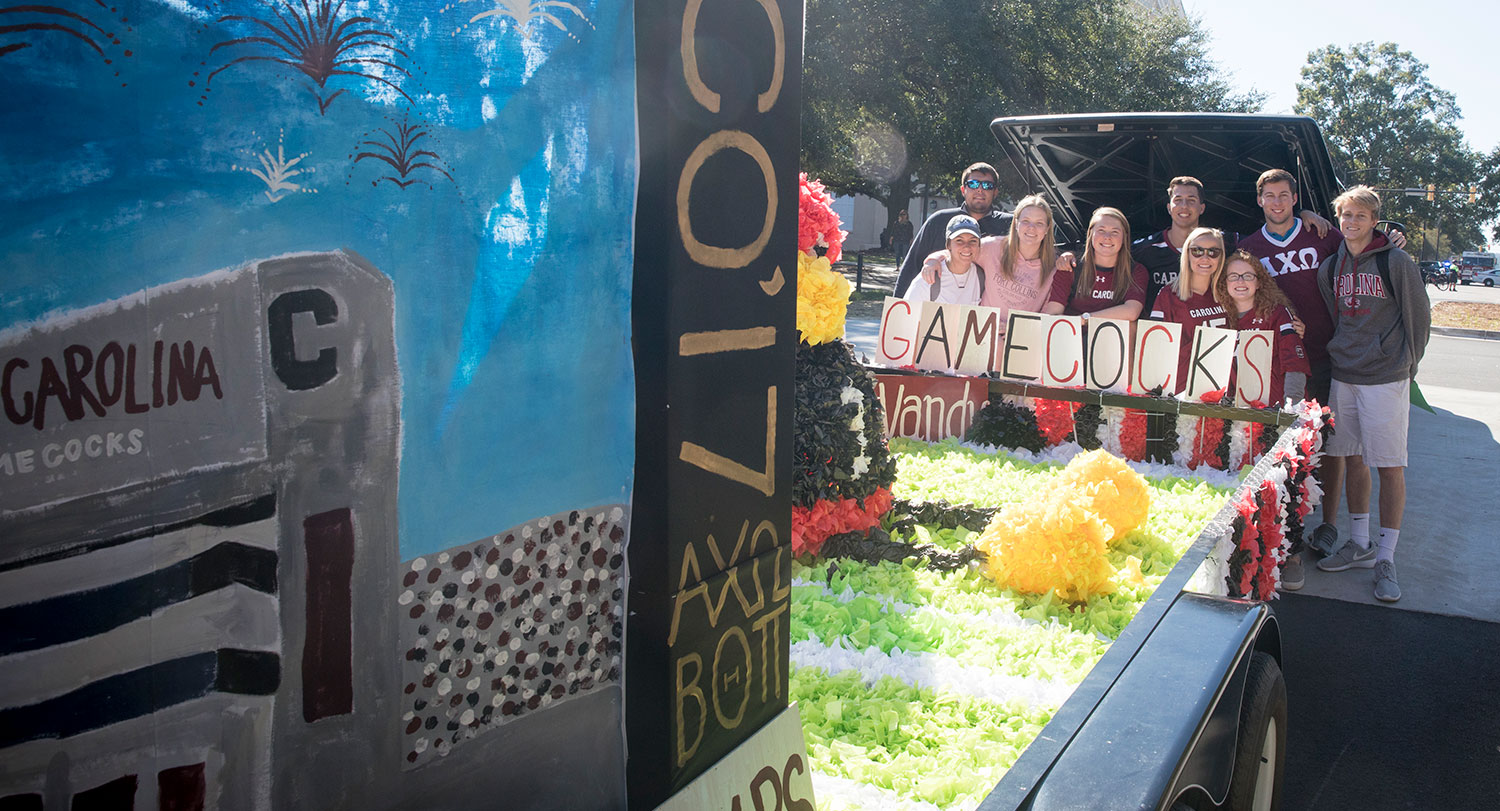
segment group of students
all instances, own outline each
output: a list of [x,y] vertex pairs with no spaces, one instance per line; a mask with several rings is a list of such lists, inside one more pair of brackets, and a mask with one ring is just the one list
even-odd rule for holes
[[[1115,207],[1099,207],[1091,215],[1081,258],[1055,250],[1052,209],[1041,196],[1025,196],[1008,216],[974,210],[999,181],[993,168],[981,162],[964,171],[965,209],[940,212],[924,223],[902,268],[896,293],[912,301],[934,301],[1132,321],[1142,317],[1182,324],[1182,346],[1189,347],[1197,326],[1274,330],[1271,407],[1288,397],[1313,399],[1332,406],[1338,428],[1325,451],[1323,524],[1311,533],[1315,547],[1332,553],[1317,563],[1322,571],[1375,568],[1374,595],[1385,602],[1400,599],[1393,560],[1404,504],[1409,386],[1427,344],[1430,314],[1421,274],[1403,248],[1404,236],[1379,232],[1380,198],[1366,186],[1352,187],[1334,201],[1339,228],[1311,211],[1297,211],[1298,185],[1291,173],[1275,168],[1259,176],[1255,191],[1266,222],[1253,234],[1240,235],[1198,225],[1204,206],[1203,184],[1194,177],[1174,177],[1168,185],[1169,228],[1133,242],[1127,217]],[[1369,530],[1370,465],[1380,470],[1380,544],[1372,546]],[[1346,485],[1352,530],[1350,541],[1339,547],[1335,524],[1342,484]],[[1302,556],[1294,554],[1283,571],[1283,586],[1294,591],[1304,584]],[[1186,379],[1186,353],[1180,360],[1178,380]]]

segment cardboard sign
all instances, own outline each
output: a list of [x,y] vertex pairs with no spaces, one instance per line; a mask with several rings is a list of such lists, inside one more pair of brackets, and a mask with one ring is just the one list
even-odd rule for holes
[[1275,332],[1270,330],[1243,330],[1238,333],[1238,344],[1236,352],[1236,380],[1235,403],[1242,405],[1257,403],[1264,405],[1274,405],[1269,400],[1271,389],[1271,373],[1273,361]]
[[897,367],[913,364],[916,342],[918,314],[910,302],[887,295],[884,302],[876,351],[876,364]]
[[1074,316],[1046,315],[1041,322],[1044,336],[1040,379],[1043,385],[1070,388],[1082,388],[1085,383],[1083,364],[1084,333],[1082,319]]
[[1130,387],[1137,393],[1145,393],[1159,387],[1166,392],[1175,392],[1177,388],[1176,377],[1182,325],[1177,323],[1139,320],[1136,327],[1137,333]]
[[885,414],[884,430],[887,437],[899,436],[935,442],[948,437],[965,437],[978,411],[988,399],[988,383],[985,379],[876,374],[877,393]]
[[721,760],[658,807],[656,811],[738,811],[784,809],[788,811],[814,811],[813,790],[798,706],[792,704]]
[[960,374],[985,374],[992,368],[1002,340],[1003,325],[1000,309],[987,307],[958,307],[958,315],[962,322],[954,367]]
[[1204,325],[1197,328],[1194,333],[1185,386],[1188,399],[1198,401],[1207,393],[1226,388],[1235,356],[1237,331]]
[[1040,376],[1044,342],[1043,321],[1047,317],[1039,313],[1013,310],[1008,313],[1005,344],[1001,352],[999,370],[1002,378],[1022,382],[1037,382]]
[[1114,319],[1091,318],[1087,335],[1087,349],[1085,353],[1085,386],[1090,389],[1126,393],[1130,385],[1131,337],[1132,322]]
[[[956,329],[961,323],[958,313],[960,305],[926,301],[921,303],[914,357],[914,365],[919,369],[952,372],[954,365],[954,351],[957,345]],[[953,336],[950,340],[950,331]]]

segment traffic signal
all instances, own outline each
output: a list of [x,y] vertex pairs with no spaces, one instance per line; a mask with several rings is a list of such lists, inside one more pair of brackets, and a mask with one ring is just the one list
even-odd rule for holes
[[1426,197],[1427,201],[1431,202],[1435,201],[1435,184],[1428,184]]

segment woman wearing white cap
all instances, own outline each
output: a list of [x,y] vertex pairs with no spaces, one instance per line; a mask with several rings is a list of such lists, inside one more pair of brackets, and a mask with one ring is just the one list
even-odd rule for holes
[[942,262],[935,279],[931,283],[921,275],[914,279],[903,298],[911,302],[931,301],[945,303],[979,305],[985,286],[985,273],[978,263],[981,247],[981,237],[978,222],[970,216],[960,214],[949,221],[946,231],[947,256]]

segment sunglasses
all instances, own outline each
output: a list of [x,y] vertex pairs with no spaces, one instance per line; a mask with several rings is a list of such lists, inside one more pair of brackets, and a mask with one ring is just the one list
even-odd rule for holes
[[973,189],[994,190],[996,187],[996,182],[988,180],[968,179],[963,184],[966,188]]
[[1219,258],[1223,253],[1222,249],[1218,247],[1212,247],[1190,246],[1189,251],[1190,255],[1194,257],[1203,257],[1205,254],[1211,258]]

